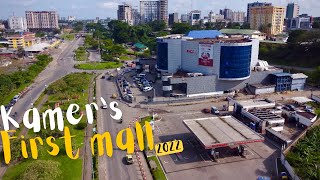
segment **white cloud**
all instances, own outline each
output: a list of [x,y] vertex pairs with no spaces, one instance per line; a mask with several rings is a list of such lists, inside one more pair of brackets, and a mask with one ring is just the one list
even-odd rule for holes
[[98,6],[105,9],[117,9],[118,7],[118,3],[114,2],[102,2],[104,3],[99,3]]

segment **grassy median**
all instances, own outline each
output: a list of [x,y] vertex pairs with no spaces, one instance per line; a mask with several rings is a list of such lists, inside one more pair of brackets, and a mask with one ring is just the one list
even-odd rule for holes
[[88,53],[87,53],[85,48],[83,47],[79,47],[79,48],[75,50],[75,60],[78,61],[87,61],[88,59]]
[[[47,129],[44,130],[42,120],[41,122],[41,129],[39,133],[34,133],[33,130],[28,130],[26,134],[22,134],[22,130],[18,136],[24,135],[27,143],[29,158],[27,159],[22,159],[16,164],[9,167],[2,180],[9,180],[16,179],[14,180],[27,179],[63,179],[78,180],[82,178],[82,166],[83,160],[81,154],[80,154],[78,159],[74,160],[70,159],[66,154],[64,139],[59,138],[65,134],[57,129],[51,130],[47,121]],[[66,76],[50,85],[45,91],[46,95],[39,96],[41,98],[48,97],[39,106],[39,111],[43,112],[48,109],[54,108],[56,103],[59,103],[59,107],[62,109],[64,117],[64,126],[70,128],[70,134],[75,137],[72,138],[72,149],[75,150],[84,146],[84,139],[86,123],[87,120],[85,114],[77,125],[71,125],[66,119],[65,114],[70,104],[76,104],[80,106],[80,110],[74,114],[75,119],[80,117],[80,112],[85,112],[84,106],[88,103],[88,95],[90,83],[93,75],[86,73],[74,73]],[[31,157],[29,141],[28,138],[40,137],[43,141],[44,145],[37,144],[39,156],[37,160],[33,160]],[[58,145],[59,149],[59,154],[55,156],[48,155],[48,151],[52,151],[52,147],[48,146],[45,139],[50,136],[56,137],[54,143]],[[12,156],[12,160],[17,160],[21,155],[21,151],[20,138],[16,141],[12,141],[10,145],[16,148],[11,148]]]
[[91,63],[76,64],[75,67],[75,68],[85,70],[95,70],[112,69],[117,68],[123,65],[121,64],[123,63],[115,62],[101,62],[97,63],[95,62],[93,62]]
[[158,160],[156,156],[150,156],[152,157],[148,157],[148,161],[152,160],[156,163],[157,167],[155,170],[152,170],[152,174],[155,180],[167,180],[162,168],[159,161]]

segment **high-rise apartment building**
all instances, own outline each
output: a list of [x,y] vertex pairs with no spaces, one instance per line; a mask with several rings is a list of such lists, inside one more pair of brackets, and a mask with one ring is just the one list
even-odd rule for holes
[[193,26],[194,25],[198,25],[200,24],[201,16],[201,11],[197,10],[193,10],[195,11],[191,11],[189,14],[189,24]]
[[168,23],[168,0],[161,0],[157,1],[140,1],[140,9],[141,23],[146,23],[151,22],[157,20],[161,20],[165,22],[166,23]]
[[125,22],[129,24],[129,25],[133,25],[133,18],[132,9],[131,5],[129,5],[125,3],[123,4],[118,6],[118,10],[117,12],[118,16],[118,20],[124,21]]
[[181,23],[188,23],[189,19],[189,15],[187,14],[181,14],[181,20],[180,18]]
[[132,11],[133,25],[137,25],[140,24],[141,20],[141,17],[139,12],[138,9],[134,9],[133,7]]
[[250,8],[254,7],[267,6],[271,6],[272,4],[273,3],[261,2],[256,2],[252,3],[248,3],[247,8],[247,22],[250,22]]
[[174,23],[178,23],[179,21],[179,16],[178,18],[179,14],[177,13],[173,13],[169,14],[169,24],[170,26],[174,24]]
[[233,12],[232,15],[231,21],[237,23],[243,24],[245,20],[245,12],[241,12],[239,11],[237,12]]
[[167,25],[168,23],[168,0],[159,0],[159,9],[158,7],[159,15],[159,20],[161,20],[165,22]]
[[16,32],[22,32],[27,31],[27,23],[25,18],[24,17],[20,17],[12,16],[10,17],[9,17],[8,21],[9,29],[11,29],[15,31]]
[[208,15],[208,22],[214,22],[215,23],[216,22],[224,19],[224,15],[220,14],[214,14],[213,11],[210,11]]
[[233,16],[233,11],[230,9],[226,9],[228,8],[221,10],[220,9],[220,14],[223,15],[224,15],[224,19],[232,20]]
[[27,11],[25,12],[26,16],[27,26],[30,31],[44,30],[48,31],[47,30],[59,29],[58,20],[58,13],[55,11]]
[[286,14],[286,18],[294,18],[298,17],[299,13],[299,5],[296,3],[290,3],[287,5]]
[[250,28],[253,29],[265,31],[266,32],[268,36],[275,35],[279,34],[283,32],[283,28],[285,15],[285,7],[271,6],[259,6],[261,7],[256,7],[250,8]]

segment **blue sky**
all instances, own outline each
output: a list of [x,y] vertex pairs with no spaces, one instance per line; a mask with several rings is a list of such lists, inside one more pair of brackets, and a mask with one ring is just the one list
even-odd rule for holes
[[[73,14],[78,19],[92,19],[99,16],[102,19],[108,17],[116,18],[117,12],[117,5],[122,2],[126,2],[138,8],[139,0],[70,0],[0,0],[0,19],[7,19],[13,13],[18,16],[24,16],[24,12],[27,10],[54,10],[58,11],[61,17],[66,17]],[[169,12],[179,12],[179,14],[188,12],[192,9],[198,9],[202,11],[202,16],[207,15],[210,10],[213,10],[216,14],[221,9],[226,7],[238,11],[246,11],[246,6],[248,2],[253,2],[258,0],[169,0]],[[300,6],[300,13],[307,13],[313,16],[320,16],[320,0],[263,0],[261,1],[271,2],[275,5],[284,6],[289,2],[297,2]]]

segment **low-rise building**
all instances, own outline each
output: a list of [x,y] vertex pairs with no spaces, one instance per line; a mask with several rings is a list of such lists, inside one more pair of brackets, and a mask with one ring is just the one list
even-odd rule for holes
[[35,34],[33,33],[23,33],[25,34],[20,34],[9,36],[7,38],[9,42],[9,48],[15,48],[15,49],[28,47],[33,45],[35,42]]
[[222,29],[219,31],[223,34],[227,35],[231,37],[247,37],[260,40],[265,40],[266,38],[266,33],[263,33],[257,30],[243,29]]
[[300,15],[299,17],[290,18],[286,20],[287,30],[290,30],[303,29],[307,30],[312,28],[312,17],[309,16],[305,14],[304,15]]

